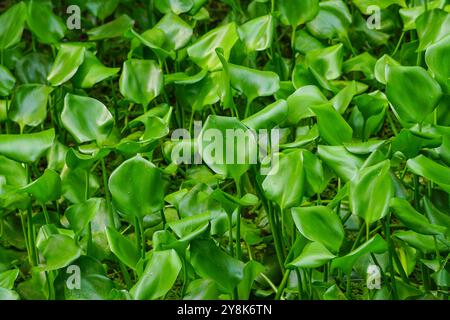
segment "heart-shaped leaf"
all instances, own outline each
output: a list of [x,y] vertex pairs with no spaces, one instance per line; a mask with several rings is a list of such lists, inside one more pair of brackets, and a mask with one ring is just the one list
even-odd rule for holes
[[109,181],[109,188],[111,192],[115,206],[121,213],[129,217],[137,217],[142,218],[146,215],[161,210],[163,206],[164,192],[162,186],[162,179],[160,171],[150,162],[139,156],[137,156],[122,163],[111,175]]
[[163,88],[163,76],[162,71],[155,61],[151,60],[142,60],[132,59],[124,62],[123,68],[119,83],[120,91],[124,97],[131,101],[142,105],[145,107],[156,97],[160,94]]
[[[297,228],[303,236],[312,241],[318,242],[322,244],[327,248],[333,252],[338,252],[341,245],[344,239],[344,230],[341,222],[339,216],[328,207],[320,206],[314,207],[297,207],[291,209],[293,219]],[[316,246],[313,247],[317,249]]]
[[71,94],[66,94],[64,101],[64,108],[61,115],[61,119],[64,126],[74,137],[77,141],[79,143],[95,140],[99,143],[101,143],[109,136],[114,124],[114,119],[106,107],[98,100],[88,97],[79,96]]

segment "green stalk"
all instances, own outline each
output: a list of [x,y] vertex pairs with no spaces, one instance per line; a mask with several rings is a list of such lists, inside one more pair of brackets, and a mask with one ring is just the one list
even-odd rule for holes
[[[241,234],[240,230],[241,218],[241,209],[239,205],[237,208],[237,212],[236,233],[236,256],[239,261],[241,258],[242,253],[241,246]],[[241,184],[241,179],[239,178],[235,180],[235,183],[237,191],[237,197],[240,199],[242,197]]]
[[295,271],[296,271],[297,278],[298,294],[299,299],[302,300],[304,299],[303,290],[301,275],[301,271],[298,267]]
[[283,292],[287,284],[287,282],[289,278],[291,270],[289,269],[287,269],[284,273],[284,275],[280,284],[277,290],[276,297],[275,295],[275,300],[280,300]]
[[104,158],[102,158],[100,162],[101,162],[104,191],[105,196],[109,220],[109,226],[115,228],[114,217],[112,208],[111,197],[108,187],[106,166]]
[[50,220],[48,212],[45,204],[42,204],[41,206],[43,211],[46,223],[46,224],[50,224]]
[[385,236],[388,243],[388,262],[391,281],[391,284],[393,295],[394,300],[398,300],[397,286],[396,285],[395,272],[393,264],[393,249],[394,251],[390,230],[390,213],[386,216],[385,221]]

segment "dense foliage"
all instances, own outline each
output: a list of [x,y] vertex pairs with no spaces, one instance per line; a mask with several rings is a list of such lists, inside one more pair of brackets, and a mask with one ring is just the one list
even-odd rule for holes
[[[450,232],[450,4],[445,0],[122,0],[20,1],[5,0],[0,5],[0,299],[444,299],[448,299]],[[226,136],[227,130],[277,132],[279,137],[266,146],[227,137],[223,152],[208,153],[208,131]],[[250,162],[256,148],[268,147],[269,156]],[[184,127],[184,139],[171,136]],[[197,153],[204,161],[188,163]],[[279,168],[268,166],[269,159],[276,160]]]

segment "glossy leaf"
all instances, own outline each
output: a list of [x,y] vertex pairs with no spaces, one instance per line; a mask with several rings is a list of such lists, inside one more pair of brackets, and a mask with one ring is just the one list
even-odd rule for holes
[[279,77],[276,73],[268,71],[262,71],[232,64],[228,64],[231,84],[237,90],[245,94],[250,102],[257,97],[264,96],[268,96],[272,95],[279,90]]
[[53,170],[47,168],[42,175],[34,181],[21,189],[23,191],[28,193],[36,199],[42,204],[50,201],[54,201],[60,198],[61,192],[61,180],[59,174]]
[[[283,154],[279,154],[278,162],[267,175],[262,184],[262,187],[268,199],[276,202],[283,210],[300,204],[301,203],[304,191],[304,184],[305,174],[303,166],[303,153],[299,150]],[[287,184],[291,187],[286,188]]]
[[15,77],[14,77],[8,69],[1,65],[0,66],[0,96],[6,96],[10,95],[15,85],[16,81]]
[[103,65],[100,61],[94,54],[89,51],[85,51],[85,57],[83,63],[79,68],[77,72],[74,76],[72,80],[75,85],[81,88],[91,88],[96,84],[102,81],[115,75],[119,72],[120,68],[110,68]]
[[69,43],[65,44],[61,44],[60,48],[56,57],[53,65],[47,78],[52,86],[58,86],[70,80],[75,74],[82,63],[83,63],[85,51],[85,47],[79,44],[72,44]]
[[118,211],[129,217],[134,217],[143,218],[146,214],[150,214],[162,209],[163,205],[163,194],[161,172],[150,162],[139,156],[137,156],[122,163],[111,175],[109,181],[109,188],[111,192],[114,203]]
[[306,245],[302,251],[300,255],[287,265],[287,267],[292,268],[315,268],[319,267],[323,265],[336,256],[330,252],[326,247],[319,242],[311,242]]
[[146,107],[151,101],[161,93],[163,86],[163,76],[162,71],[155,61],[151,60],[139,60],[133,59],[125,61],[119,83],[120,91],[127,99],[133,102],[138,103]]
[[181,261],[175,250],[171,249],[172,250],[157,251],[153,252],[152,256],[145,269],[142,275],[134,287],[133,287],[130,292],[135,300],[149,300],[158,298],[166,294],[171,288],[175,282],[182,265]]
[[407,123],[421,123],[435,108],[441,98],[442,91],[438,83],[421,67],[413,67],[391,66],[388,73],[386,89],[386,94],[392,106],[394,111],[399,119]]
[[273,37],[274,25],[274,19],[272,15],[266,15],[248,21],[238,27],[238,31],[240,39],[244,42],[246,47],[248,51],[261,51],[266,49],[271,46]]
[[316,16],[319,10],[319,0],[307,0],[299,2],[294,0],[286,0],[278,2],[278,8],[281,14],[281,19],[286,23],[294,27],[294,28],[311,20]]
[[22,135],[16,134],[6,134],[0,135],[0,153],[16,161],[29,163],[37,161],[41,157],[49,150],[54,141],[55,135],[54,129],[51,129],[37,133],[23,134]]
[[204,278],[214,280],[219,287],[221,289],[229,293],[242,281],[244,274],[244,263],[226,254],[217,247],[212,240],[194,240],[191,244],[191,263],[196,273]]
[[81,254],[81,249],[76,243],[74,239],[69,236],[61,234],[51,234],[38,245],[39,250],[42,254],[45,260],[45,264],[41,269],[47,271],[52,270],[56,270],[65,267],[78,258]]
[[103,142],[111,132],[114,122],[113,118],[106,106],[96,99],[70,94],[66,94],[64,101],[64,108],[61,115],[62,122],[65,127],[74,137],[79,143],[95,140],[99,143]]
[[35,127],[42,123],[47,118],[47,104],[50,94],[53,90],[52,88],[44,85],[34,84],[31,84],[19,86],[16,92],[9,111],[9,118],[17,123],[23,129],[26,125]]
[[444,90],[448,93],[450,93],[450,84],[448,79],[450,78],[450,65],[448,61],[445,57],[449,55],[450,49],[450,36],[447,36],[442,40],[432,45],[426,50],[425,57],[426,62],[429,68],[434,74],[437,80],[441,85]]
[[[297,228],[303,236],[312,241],[318,242],[324,245],[329,250],[333,252],[338,252],[344,238],[344,230],[340,219],[332,210],[327,207],[321,206],[315,207],[296,207],[291,210],[293,219]],[[322,250],[316,246],[313,246],[314,250]]]
[[408,160],[407,163],[408,168],[414,173],[422,176],[434,182],[440,186],[444,190],[448,193],[450,193],[450,170],[449,168],[434,161],[422,155],[420,155],[415,158]]
[[112,252],[126,265],[131,268],[135,268],[140,258],[140,254],[135,245],[132,241],[122,234],[114,229],[115,228],[108,227],[106,231],[108,242]]
[[87,32],[90,41],[100,40],[105,39],[115,38],[123,36],[125,32],[129,30],[133,26],[134,22],[129,16],[125,15],[121,15],[116,19],[103,25],[96,27],[92,29]]
[[197,140],[199,145],[199,151],[202,156],[203,160],[214,172],[237,179],[249,169],[251,163],[255,163],[256,152],[255,145],[256,141],[253,135],[237,118],[210,115],[204,125]]
[[27,23],[32,32],[36,35],[40,42],[44,43],[53,44],[58,43],[64,36],[66,29],[66,27],[61,18],[53,13],[52,8],[53,10],[51,1],[45,1],[31,0],[28,4]]
[[221,65],[219,58],[216,54],[215,50],[219,47],[223,49],[223,54],[226,60],[228,60],[232,48],[239,38],[236,25],[235,23],[229,23],[229,24],[216,28],[210,31],[197,40],[194,44],[187,48],[187,52],[192,61],[194,62],[203,69],[213,70],[217,70]]
[[375,253],[379,254],[384,253],[387,249],[387,244],[381,236],[377,234],[374,237],[346,255],[341,257],[336,258],[332,261],[331,265],[331,269],[335,269],[337,268],[342,269],[344,273],[348,274],[351,270],[357,259],[366,254],[371,253]]
[[19,3],[11,7],[0,15],[0,24],[2,27],[0,31],[0,50],[4,50],[9,48],[17,44],[21,39],[27,15],[26,10],[26,4],[23,2],[19,2]]
[[390,203],[391,207],[392,207],[397,218],[405,225],[412,230],[419,233],[427,235],[438,235],[444,233],[446,230],[446,228],[439,226],[431,224],[425,216],[415,210],[407,200],[397,198],[393,198]]
[[350,201],[353,212],[365,220],[368,225],[379,220],[388,214],[390,198],[393,196],[393,188],[391,178],[389,173],[390,167],[390,162],[387,160],[361,170],[360,170],[351,181],[350,186]]

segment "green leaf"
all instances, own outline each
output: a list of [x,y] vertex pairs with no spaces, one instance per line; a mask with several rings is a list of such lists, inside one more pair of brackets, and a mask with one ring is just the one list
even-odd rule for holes
[[279,90],[280,86],[279,82],[280,82],[279,76],[275,73],[270,71],[262,71],[241,66],[236,65],[229,63],[228,65],[230,76],[231,85],[237,90],[241,92],[247,96],[248,101],[253,101],[257,97],[272,95]]
[[31,0],[28,4],[28,12],[27,23],[32,32],[36,35],[40,42],[48,44],[54,44],[59,42],[64,36],[66,29],[65,25],[60,17],[54,14],[52,10],[53,8],[51,1],[47,1]]
[[64,290],[60,293],[64,295],[55,297],[60,300],[64,299],[67,300],[103,300],[112,299],[111,291],[114,289],[114,282],[107,277],[104,265],[98,259],[88,256],[82,256],[72,263],[80,268],[79,277],[80,275],[80,285],[79,289],[75,288],[69,288],[68,283],[72,283],[73,277],[77,273],[69,273],[70,269],[66,269],[66,271],[61,273],[57,280],[62,279],[60,285]]
[[7,68],[1,65],[0,66],[0,96],[9,96],[12,91],[14,87],[16,82],[15,78]]
[[21,189],[21,191],[27,192],[37,200],[43,205],[47,202],[54,201],[60,198],[61,192],[61,180],[59,174],[55,171],[51,169],[45,169],[44,174],[26,186]]
[[332,145],[340,145],[346,142],[350,142],[352,140],[353,130],[343,118],[333,107],[331,103],[326,104],[309,106],[312,111],[313,111],[317,118],[320,136],[329,144]]
[[15,291],[0,287],[0,300],[20,300],[20,296]]
[[53,143],[55,138],[55,131],[53,128],[42,132],[26,134],[4,134],[0,135],[0,154],[2,154],[13,160],[21,162],[30,163],[34,162],[44,155],[49,150]]
[[267,106],[258,112],[243,120],[242,123],[248,127],[254,130],[267,129],[271,129],[284,122],[288,115],[288,103],[284,100],[279,100]]
[[319,10],[319,0],[306,0],[302,1],[290,0],[285,0],[277,2],[278,6],[281,16],[281,20],[283,23],[291,25],[294,28],[311,20],[318,14]]
[[244,42],[246,48],[249,52],[254,51],[261,51],[265,50],[271,46],[273,37],[274,25],[274,19],[272,15],[266,15],[248,21],[238,27],[238,31],[240,39]]
[[96,27],[92,29],[87,32],[90,41],[95,41],[120,37],[124,35],[129,29],[131,29],[134,24],[134,20],[125,14],[120,16],[116,19],[103,25]]
[[376,5],[377,6],[381,9],[385,9],[391,6],[392,5],[396,4],[402,7],[407,7],[405,0],[353,0],[352,2],[353,2],[363,14],[368,14],[371,12],[368,12],[368,7]]
[[383,84],[386,84],[387,80],[387,75],[390,66],[400,66],[400,63],[398,62],[390,56],[386,54],[385,54],[380,58],[378,59],[375,65],[374,74],[377,81]]
[[68,81],[73,77],[84,60],[85,50],[86,50],[83,45],[71,43],[61,44],[60,48],[56,57],[53,65],[47,78],[52,86],[59,86],[64,83]]
[[146,267],[142,275],[130,292],[134,299],[139,300],[149,300],[156,299],[166,294],[171,289],[175,282],[182,267],[182,263],[175,250],[171,249],[172,250],[154,251],[151,258]]
[[429,220],[432,224],[441,226],[447,228],[447,237],[450,237],[450,216],[445,213],[441,211],[426,197],[424,197],[424,204],[426,215]]
[[239,38],[236,24],[233,22],[214,29],[208,32],[198,39],[194,44],[187,48],[187,52],[192,61],[203,69],[216,70],[221,67],[221,62],[215,51],[219,47],[223,49],[223,55],[227,61],[228,60],[231,50],[236,42]]
[[423,148],[436,148],[440,146],[443,141],[442,136],[435,135],[431,134],[421,133],[406,129],[403,129],[392,141],[392,149],[393,153],[400,152],[408,159],[418,156]]
[[256,163],[256,142],[254,136],[240,121],[233,117],[209,115],[197,139],[200,153],[204,162],[215,172],[222,175],[232,177],[236,180],[249,169],[250,165]]
[[338,252],[344,239],[344,230],[342,224],[338,215],[329,208],[324,206],[318,206],[314,207],[297,207],[291,209],[293,219],[297,228],[304,237],[312,241],[319,242],[325,246],[329,250],[333,252]]
[[379,220],[385,216],[386,216],[389,210],[389,202],[394,193],[390,172],[390,163],[389,159],[369,167],[359,170],[350,182],[350,192],[349,194],[350,202],[353,213],[364,219],[368,225]]
[[161,69],[155,61],[151,60],[142,60],[132,59],[124,62],[123,68],[119,83],[120,93],[127,99],[131,101],[142,105],[145,107],[156,97],[160,94],[163,88],[163,74]]
[[102,81],[115,75],[119,72],[120,68],[111,68],[104,66],[98,58],[94,54],[89,51],[86,51],[84,61],[82,65],[79,68],[77,72],[72,79],[72,81],[77,87],[84,88],[92,88],[96,84]]
[[10,290],[14,288],[14,283],[19,273],[19,269],[11,269],[13,270],[9,270],[1,272],[0,273],[0,288],[8,289]]
[[[436,246],[435,237],[430,235],[423,235],[415,232],[411,230],[405,231],[396,231],[393,236],[405,242],[409,245],[426,254],[432,253],[436,253]],[[448,247],[438,242],[438,250],[443,252],[448,251]]]
[[20,82],[24,84],[47,84],[47,76],[51,66],[48,58],[46,54],[36,52],[32,52],[19,59],[16,64],[15,70],[15,74]]
[[99,101],[93,98],[67,94],[64,100],[64,107],[61,115],[61,119],[64,126],[74,137],[78,143],[96,140],[98,144],[106,140],[112,129],[114,124],[114,119],[106,107]]
[[445,92],[450,93],[450,81],[448,80],[450,77],[450,64],[449,59],[446,59],[450,53],[450,36],[447,36],[442,40],[428,47],[425,54],[425,61],[429,68],[434,74],[436,79],[441,85]]
[[440,186],[444,190],[448,193],[450,193],[450,168],[446,166],[440,164],[422,155],[416,157],[407,161],[407,166],[412,172],[416,174],[424,177]]
[[345,147],[341,146],[331,146],[319,145],[317,154],[323,161],[326,164],[341,178],[345,181],[351,180],[355,174],[363,164],[363,160],[356,155],[348,151]]
[[402,223],[410,229],[421,234],[430,235],[438,235],[444,233],[447,228],[436,225],[431,224],[426,217],[414,209],[411,205],[407,200],[396,198],[390,200],[390,205],[394,210],[395,215],[400,221]]
[[200,275],[201,277],[214,280],[220,289],[230,294],[236,286],[243,280],[244,274],[244,264],[243,262],[229,256],[217,247],[212,240],[195,240],[191,242],[191,263],[196,273]]
[[118,211],[129,217],[134,217],[142,218],[146,215],[161,210],[164,204],[164,192],[162,186],[162,179],[160,171],[150,162],[139,156],[137,156],[124,162],[114,170],[109,179],[109,188],[115,205]]
[[439,41],[445,37],[450,34],[450,14],[440,9],[434,9],[425,12],[416,19],[416,25],[417,31],[419,38],[420,44],[418,50],[419,51],[425,50],[431,45]]
[[81,234],[88,225],[92,220],[97,213],[101,211],[102,207],[105,204],[103,199],[99,198],[91,198],[83,202],[77,203],[67,208],[65,212],[65,216],[69,223],[72,230],[76,232],[77,234]]
[[246,264],[244,268],[244,273],[243,280],[239,283],[238,288],[238,293],[239,299],[244,300],[248,300],[250,296],[252,286],[255,280],[259,275],[261,273],[265,270],[264,266],[258,262],[254,260],[249,260]]
[[23,129],[26,125],[35,127],[42,123],[47,118],[47,104],[50,94],[53,90],[53,88],[44,85],[36,84],[28,84],[19,86],[14,96],[9,112],[9,118],[17,123]]
[[374,237],[346,255],[341,257],[336,258],[332,261],[331,266],[332,271],[337,268],[341,269],[345,274],[349,274],[351,271],[353,266],[358,259],[364,255],[370,253],[380,254],[385,252],[387,249],[387,244],[383,238],[378,234],[374,236]]
[[188,287],[186,291],[186,295],[182,298],[185,300],[214,300],[219,299],[220,292],[218,290],[217,286],[215,282],[209,279],[196,279],[190,282]]
[[67,235],[59,234],[51,234],[39,244],[38,243],[38,248],[45,260],[45,264],[39,268],[44,271],[56,270],[63,268],[67,266],[81,255],[81,249],[76,243],[74,239]]
[[160,19],[154,28],[161,30],[165,36],[164,47],[165,48],[170,51],[173,50],[178,50],[182,48],[188,44],[193,34],[193,30],[191,26],[182,19],[176,15],[171,13],[167,13],[164,17]]
[[86,3],[86,6],[91,13],[102,21],[103,20],[114,12],[118,5],[120,1],[121,0],[91,0]]
[[[297,150],[287,153],[280,153],[278,156],[278,161],[263,181],[262,186],[267,199],[274,201],[280,206],[282,210],[299,205],[302,201],[304,190],[304,184],[305,174],[303,166],[303,154],[301,150]],[[289,189],[285,187],[289,185]]]
[[306,55],[306,62],[309,68],[310,68],[317,72],[319,75],[328,80],[332,80],[336,79],[340,76],[342,71],[343,57],[343,44],[338,44],[333,46],[325,48],[308,51]]
[[134,270],[140,258],[140,253],[137,249],[135,244],[128,238],[117,231],[113,228],[107,226],[106,233],[108,242],[112,252],[126,265]]
[[299,256],[297,257],[286,266],[291,269],[300,268],[317,268],[323,265],[332,259],[337,257],[329,251],[326,247],[319,242],[311,242],[306,245]]
[[287,98],[288,108],[288,115],[289,113],[288,122],[291,124],[296,125],[301,120],[305,118],[314,116],[314,114],[309,107],[316,105],[320,105],[329,102],[317,86],[309,85],[297,89],[294,93]]
[[374,79],[374,70],[377,59],[367,52],[365,52],[357,56],[351,58],[344,62],[342,66],[344,73],[354,72],[359,71],[365,75],[367,79]]
[[155,5],[158,10],[163,13],[167,13],[172,12],[176,14],[177,15],[187,12],[191,10],[194,4],[194,0],[159,0],[155,2]]
[[441,99],[442,91],[439,85],[423,68],[414,66],[410,67],[398,66],[391,66],[388,72],[386,90],[386,94],[392,106],[393,110],[401,121],[408,123],[422,123],[425,119],[435,108]]
[[319,12],[313,20],[307,23],[308,31],[314,36],[320,39],[332,39],[337,38],[348,43],[348,27],[352,22],[352,18],[347,6],[342,0],[333,0],[331,1],[321,1],[319,4]]
[[168,224],[169,226],[178,237],[184,241],[189,240],[200,234],[205,231],[211,218],[210,213],[198,213],[198,214],[173,221]]
[[2,27],[0,30],[0,50],[4,50],[9,48],[17,44],[21,40],[22,34],[27,16],[27,11],[26,4],[23,2],[19,2],[19,3],[11,7],[0,16],[0,24]]

